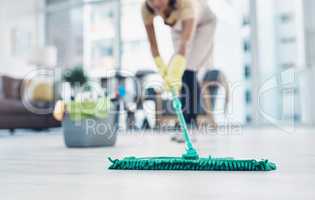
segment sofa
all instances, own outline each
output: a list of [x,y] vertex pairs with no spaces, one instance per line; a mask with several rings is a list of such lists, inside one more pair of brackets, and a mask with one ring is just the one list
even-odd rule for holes
[[[37,129],[39,130],[61,126],[60,122],[56,121],[52,116],[51,113],[45,114],[36,114],[28,109],[27,109],[22,100],[24,91],[22,86],[23,80],[14,78],[8,76],[0,75],[0,129],[8,129],[12,132],[16,129],[21,129],[19,128],[28,129]],[[52,102],[30,102],[34,106],[41,106],[41,108],[47,107],[47,110],[55,104]]]

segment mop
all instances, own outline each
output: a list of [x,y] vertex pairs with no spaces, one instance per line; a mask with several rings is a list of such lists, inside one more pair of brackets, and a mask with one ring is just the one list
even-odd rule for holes
[[262,160],[258,161],[253,159],[245,160],[240,160],[232,158],[216,158],[211,156],[204,158],[199,157],[199,155],[197,151],[194,147],[189,136],[187,127],[182,111],[182,107],[181,103],[176,94],[174,90],[172,91],[173,101],[173,107],[176,112],[179,121],[183,136],[185,140],[186,150],[184,154],[180,157],[146,157],[142,158],[132,157],[127,157],[121,160],[109,158],[111,164],[109,168],[111,170],[174,170],[207,171],[269,171],[276,170],[276,165],[268,160]]

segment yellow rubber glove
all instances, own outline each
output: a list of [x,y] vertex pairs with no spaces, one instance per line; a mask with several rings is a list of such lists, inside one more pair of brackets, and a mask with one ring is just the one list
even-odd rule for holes
[[159,56],[154,58],[155,65],[156,65],[158,69],[160,74],[161,74],[161,75],[164,80],[167,74],[167,66],[164,62],[162,58]]
[[54,118],[58,121],[62,121],[64,117],[65,109],[65,103],[63,101],[59,100],[60,101],[57,101],[55,106],[53,114]]
[[182,77],[186,68],[187,62],[185,57],[181,55],[178,54],[173,57],[169,65],[169,66],[166,78],[165,78],[168,90],[175,89],[177,93],[178,92],[179,92],[182,86]]

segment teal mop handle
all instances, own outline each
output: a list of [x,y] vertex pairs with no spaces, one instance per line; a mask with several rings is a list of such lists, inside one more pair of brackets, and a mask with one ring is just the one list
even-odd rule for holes
[[192,158],[199,158],[198,153],[195,148],[194,148],[189,135],[187,125],[182,112],[182,105],[176,94],[175,90],[173,89],[172,88],[173,103],[173,107],[175,111],[179,121],[183,136],[184,136],[186,147],[186,154],[183,155],[183,157],[194,159]]

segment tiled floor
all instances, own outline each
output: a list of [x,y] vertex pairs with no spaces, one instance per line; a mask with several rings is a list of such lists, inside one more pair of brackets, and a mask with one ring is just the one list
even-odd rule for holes
[[93,200],[100,199],[105,200],[136,199],[140,200],[155,199],[208,199],[250,199],[261,200],[270,199],[315,200],[315,134],[313,130],[298,130],[293,133],[288,133],[280,130],[270,129],[249,129],[230,135],[221,134],[217,135],[212,134],[199,136],[196,144],[201,154],[206,155],[210,153],[217,156],[232,156],[242,158],[268,158],[277,163],[279,169],[274,172],[198,172],[118,171],[110,171],[106,169],[109,164],[106,158],[109,156],[120,157],[127,155],[138,155],[142,156],[155,155],[180,155],[183,149],[182,145],[171,143],[168,135],[144,134],[124,134],[120,136],[116,147],[112,148],[80,149],[68,149],[64,147],[62,135],[53,133],[47,134],[18,134],[12,137],[4,134],[0,137],[0,200],[17,200],[24,199],[35,200],[39,199],[52,200],[70,199],[77,200]]

